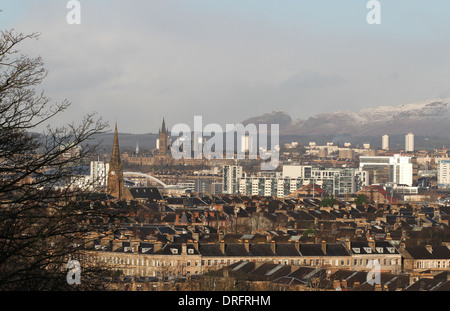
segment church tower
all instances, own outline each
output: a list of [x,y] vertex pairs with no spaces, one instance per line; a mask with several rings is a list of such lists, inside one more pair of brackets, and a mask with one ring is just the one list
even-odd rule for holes
[[168,130],[166,127],[164,118],[163,117],[162,127],[159,131],[159,155],[162,156],[166,156],[168,152],[168,145],[169,147],[168,138]]
[[119,143],[117,127],[117,122],[115,126],[113,148],[109,168],[107,188],[108,193],[120,200],[124,199],[124,185],[123,172],[122,165],[120,157]]

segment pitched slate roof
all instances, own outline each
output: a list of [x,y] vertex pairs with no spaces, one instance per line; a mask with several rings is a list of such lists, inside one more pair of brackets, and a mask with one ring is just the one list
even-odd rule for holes
[[287,275],[291,273],[291,266],[269,263],[263,263],[258,267],[254,270],[248,274],[247,279],[251,281],[270,281]]
[[200,243],[198,247],[198,249],[199,253],[203,256],[223,256],[223,252],[221,251],[220,246],[219,244],[206,244]]
[[145,199],[151,202],[154,202],[158,200],[162,200],[163,198],[157,187],[129,187],[130,192],[134,199]]
[[298,283],[304,284],[308,284],[310,279],[314,277],[318,277],[323,278],[326,276],[326,269],[320,268],[304,267],[300,267],[286,276],[277,279],[272,283],[281,284],[292,284],[292,281],[296,281]]
[[375,250],[371,248],[367,242],[363,242],[355,241],[356,242],[351,242],[350,253],[355,254],[363,255],[368,254],[400,254],[396,248],[390,243],[386,241],[376,241],[375,244]]
[[422,279],[404,289],[404,291],[450,291],[450,281],[446,280],[438,279],[434,279],[422,278]]
[[276,249],[276,254],[279,256],[299,256],[300,254],[295,245],[291,244],[277,244]]
[[430,253],[425,246],[414,246],[412,247],[406,247],[406,251],[410,254],[413,259],[450,259],[450,251],[447,246],[433,246],[432,248],[432,252]]
[[[177,243],[166,244],[162,249],[158,250],[160,251],[155,252],[155,254],[168,255],[177,255],[182,254],[182,245]],[[188,255],[198,255],[199,253],[194,247],[193,245],[189,244],[188,243],[186,251]],[[175,254],[172,250],[172,249],[176,249],[177,250]],[[189,250],[193,250],[193,253],[189,253]]]

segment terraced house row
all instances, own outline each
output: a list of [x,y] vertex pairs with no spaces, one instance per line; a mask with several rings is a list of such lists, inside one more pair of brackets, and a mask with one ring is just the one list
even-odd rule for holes
[[271,262],[276,264],[327,268],[331,271],[346,269],[357,271],[370,271],[376,268],[383,272],[400,273],[402,269],[402,255],[390,242],[384,241],[351,242],[345,239],[339,243],[302,243],[294,240],[287,243],[278,243],[274,241],[264,242],[251,242],[251,235],[243,235],[239,241],[232,243],[226,243],[223,239],[217,243],[200,243],[195,240],[190,240],[185,243],[170,243],[164,244],[158,241],[146,242],[113,240],[98,240],[82,253],[85,262],[110,264],[111,268],[120,271],[126,276],[153,277],[187,276],[201,274],[212,270],[216,270],[240,261],[249,262]]

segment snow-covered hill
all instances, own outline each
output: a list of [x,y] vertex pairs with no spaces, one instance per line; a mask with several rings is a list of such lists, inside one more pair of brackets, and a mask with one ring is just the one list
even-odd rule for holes
[[394,135],[412,132],[418,135],[425,135],[445,137],[450,136],[450,99],[427,100],[428,101],[397,106],[382,106],[375,108],[366,108],[357,112],[347,111],[341,111],[319,114],[311,117],[306,120],[297,120],[293,121],[291,117],[285,113],[280,111],[269,113],[253,118],[248,119],[243,123],[280,123],[281,134],[290,135],[331,135],[344,134],[354,136],[381,135],[386,134]]

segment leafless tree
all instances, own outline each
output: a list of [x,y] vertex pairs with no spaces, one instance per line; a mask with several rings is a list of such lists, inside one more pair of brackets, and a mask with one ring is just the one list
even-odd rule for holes
[[[66,110],[70,104],[67,100],[60,103],[54,103],[37,88],[47,75],[41,57],[30,57],[19,52],[18,47],[23,41],[37,39],[39,34],[24,34],[9,30],[0,32],[0,290],[48,290],[69,288],[66,279],[67,271],[63,270],[67,259],[76,257],[84,245],[84,234],[93,229],[87,220],[103,211],[94,208],[79,195],[83,194],[72,186],[73,178],[77,175],[76,168],[82,160],[94,153],[98,145],[90,143],[94,135],[103,132],[107,126],[101,119],[96,119],[95,114],[86,115],[79,125],[71,124],[57,128],[48,127],[40,134],[35,133],[39,127],[49,122],[58,114]],[[85,267],[82,273],[95,272],[91,267]],[[85,287],[93,283],[85,282]]]

